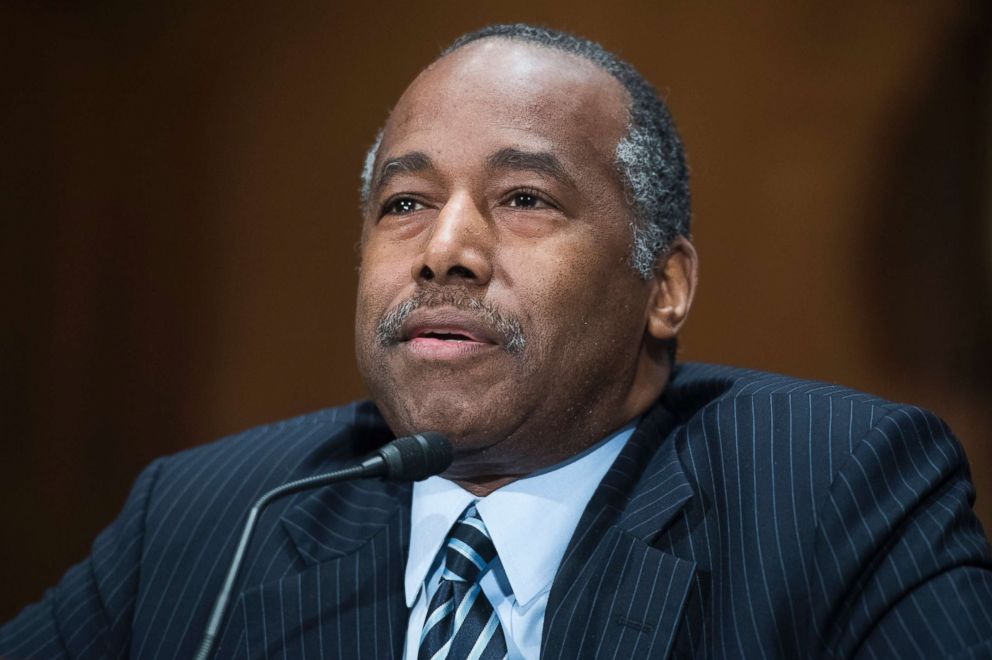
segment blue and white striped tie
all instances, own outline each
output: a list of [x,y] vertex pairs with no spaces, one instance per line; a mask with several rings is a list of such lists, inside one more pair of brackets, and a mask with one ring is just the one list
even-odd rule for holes
[[507,656],[506,641],[498,618],[491,604],[481,589],[479,579],[497,554],[488,532],[473,504],[468,507],[453,527],[447,542],[442,580],[429,605],[419,647],[418,660],[501,660]]

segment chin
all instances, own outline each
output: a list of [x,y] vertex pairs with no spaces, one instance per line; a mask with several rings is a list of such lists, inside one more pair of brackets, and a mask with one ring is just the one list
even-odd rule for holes
[[390,428],[397,437],[425,431],[444,433],[459,451],[479,450],[499,443],[518,427],[524,411],[534,407],[527,404],[535,388],[526,386],[527,375],[513,372],[520,367],[515,360],[488,359],[456,365],[434,364],[408,359],[400,351],[391,350],[360,356],[359,365],[370,393]]
[[466,396],[465,392],[434,391],[418,396],[405,397],[386,402],[378,399],[380,409],[393,432],[398,436],[427,431],[444,433],[452,442],[456,451],[477,450],[490,446],[505,438],[512,424],[501,418],[500,411],[484,398]]

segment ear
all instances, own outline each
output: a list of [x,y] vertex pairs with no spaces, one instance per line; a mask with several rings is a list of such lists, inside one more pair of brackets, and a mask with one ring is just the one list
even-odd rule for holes
[[648,311],[647,328],[649,335],[658,340],[667,340],[674,339],[688,315],[696,288],[698,272],[698,257],[695,248],[687,238],[679,236],[675,239],[665,252],[660,255],[656,265],[651,298]]

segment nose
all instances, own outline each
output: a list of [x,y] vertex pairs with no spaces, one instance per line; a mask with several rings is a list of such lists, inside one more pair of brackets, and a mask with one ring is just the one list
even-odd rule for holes
[[456,195],[451,197],[439,213],[428,237],[420,258],[414,265],[413,278],[419,282],[432,281],[438,284],[462,283],[482,286],[488,283],[492,275],[492,251],[493,235],[491,226],[469,195]]

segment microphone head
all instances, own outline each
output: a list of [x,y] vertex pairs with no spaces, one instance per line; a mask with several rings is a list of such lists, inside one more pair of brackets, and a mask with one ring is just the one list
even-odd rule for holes
[[385,478],[390,480],[405,481],[417,481],[441,473],[449,467],[453,459],[453,450],[450,442],[443,434],[435,432],[424,432],[396,439],[382,447],[376,453],[385,461],[386,471]]

